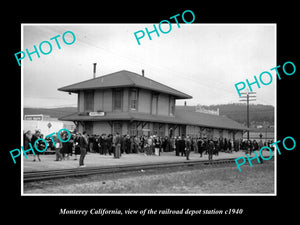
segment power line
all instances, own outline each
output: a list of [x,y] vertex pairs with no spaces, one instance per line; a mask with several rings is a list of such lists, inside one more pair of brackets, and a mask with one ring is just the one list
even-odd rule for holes
[[247,129],[248,127],[247,134],[247,138],[249,141],[249,129],[250,125],[249,116],[249,101],[253,101],[257,100],[253,98],[256,98],[256,92],[247,92],[245,93],[239,93],[242,95],[240,96],[241,100],[239,101],[246,101],[247,103]]

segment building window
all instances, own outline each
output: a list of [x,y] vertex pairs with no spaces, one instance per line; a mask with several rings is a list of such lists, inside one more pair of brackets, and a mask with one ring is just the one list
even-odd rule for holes
[[209,139],[213,139],[213,129],[211,128],[206,128],[206,132],[208,140]]
[[219,129],[219,137],[222,138],[223,138],[223,129]]
[[85,131],[86,131],[88,135],[92,135],[93,133],[93,123],[91,122],[85,122]]
[[118,132],[120,134],[122,134],[122,126],[120,122],[113,122],[112,131],[113,134],[116,134]]
[[170,106],[169,110],[169,114],[172,116],[174,116],[175,110],[175,101],[174,97],[170,97],[169,102],[169,108]]
[[130,136],[133,136],[137,135],[138,131],[137,130],[137,124],[138,123],[134,122],[130,124],[129,128],[129,132]]
[[230,129],[228,132],[228,137],[229,139],[233,139],[233,133]]
[[160,137],[164,137],[165,135],[165,125],[164,124],[160,124],[159,126],[159,130],[158,134]]
[[130,109],[133,110],[137,110],[138,95],[137,90],[138,89],[131,89],[130,92]]
[[144,135],[149,136],[150,134],[150,130],[151,132],[150,127],[150,123],[146,122],[145,123],[147,124],[143,124],[142,127],[142,135]]
[[153,123],[153,133],[151,134],[156,135],[158,135],[159,131],[159,124],[157,123]]
[[94,92],[92,91],[88,91],[84,92],[84,111],[88,112],[93,111],[94,111]]
[[155,135],[159,136],[160,137],[165,137],[165,125],[163,124],[157,123],[153,123],[153,127],[152,134]]
[[113,92],[113,110],[122,110],[122,90],[120,89],[115,89]]
[[154,116],[155,115],[157,114],[158,100],[158,94],[152,94],[152,99],[151,110],[152,108],[151,112]]
[[189,125],[188,125],[186,129],[187,131],[186,130],[187,135],[191,136],[189,137],[194,137],[196,135],[195,126]]

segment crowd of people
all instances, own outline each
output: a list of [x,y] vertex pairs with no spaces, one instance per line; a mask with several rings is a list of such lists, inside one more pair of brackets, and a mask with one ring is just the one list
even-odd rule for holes
[[[212,150],[212,154],[216,155],[220,152],[224,152],[231,153],[229,152],[244,150],[247,154],[260,149],[263,146],[270,146],[271,141],[263,143],[261,139],[258,143],[256,140],[244,140],[240,139],[233,141],[232,139],[220,138],[212,138],[214,139],[187,136],[167,137],[168,136],[162,137],[155,135],[145,136],[147,135],[137,136],[124,135],[120,137],[120,148],[121,154],[139,153],[143,153],[146,155],[160,155],[161,152],[169,152],[174,151],[176,156],[186,156],[186,151],[192,151],[200,154],[200,158],[203,154],[208,154],[210,149]],[[100,135],[92,135],[88,136],[88,151],[105,155],[107,154],[111,155],[114,151],[114,143],[112,134],[104,134]]]
[[[69,138],[67,132],[61,132],[60,138],[55,134],[44,139],[47,141],[47,147],[51,150],[55,150],[56,157],[55,161],[60,161],[65,159],[69,159],[69,156],[75,155],[74,160],[77,160],[77,155],[80,155],[79,162],[79,167],[84,167],[84,159],[87,152],[88,146],[88,138],[85,131],[82,133],[73,133],[69,141],[63,142]],[[30,130],[29,130],[24,133],[23,140],[23,145],[25,150],[30,149],[30,145],[33,150],[32,155],[33,153],[33,161],[36,161],[36,157],[41,162],[40,155],[40,151],[33,149],[33,147],[43,151],[46,147],[44,141],[40,140],[36,143],[35,143],[38,139],[43,138],[43,134],[37,129],[33,135]],[[62,141],[58,140],[61,139]]]
[[[94,135],[87,135],[85,131],[82,134],[78,132],[72,133],[70,140],[67,142],[61,142],[56,134],[52,136],[55,143],[55,146],[49,136],[45,139],[48,144],[48,148],[55,150],[56,156],[56,161],[67,159],[74,154],[75,156],[74,160],[77,160],[77,156],[79,155],[79,166],[84,167],[84,159],[87,152],[97,153],[103,155],[113,155],[114,158],[120,158],[122,154],[133,154],[142,153],[146,156],[156,155],[159,156],[163,152],[173,152],[177,156],[184,156],[188,161],[190,153],[191,152],[199,153],[201,158],[204,154],[208,155],[208,159],[212,161],[213,155],[218,155],[220,151],[229,153],[242,150],[247,154],[251,155],[252,152],[258,150],[263,146],[269,146],[270,148],[271,141],[267,142],[252,140],[241,140],[243,139],[234,140],[223,138],[215,138],[213,139],[187,136],[167,137],[160,137],[156,135],[145,136],[147,135],[138,136],[122,135],[118,133],[114,135],[110,134]],[[29,142],[33,146],[36,140],[43,137],[40,131],[36,131],[33,135],[29,130],[24,135],[24,149],[29,149]],[[37,143],[37,148],[41,149],[45,149],[45,144],[42,140]],[[61,139],[66,140],[69,138],[67,133],[61,133]],[[33,160],[36,161],[36,157],[40,161],[39,153],[37,150]]]

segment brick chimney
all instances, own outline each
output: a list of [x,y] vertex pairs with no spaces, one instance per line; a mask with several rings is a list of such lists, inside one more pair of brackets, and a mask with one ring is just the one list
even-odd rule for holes
[[94,80],[96,76],[96,67],[97,63],[93,63],[93,76]]

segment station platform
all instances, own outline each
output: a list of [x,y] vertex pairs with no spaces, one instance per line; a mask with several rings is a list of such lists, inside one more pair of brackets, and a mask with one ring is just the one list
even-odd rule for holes
[[[179,162],[186,161],[186,156],[175,156],[175,152],[162,152],[160,156],[152,155],[147,157],[144,153],[132,154],[124,154],[118,159],[113,157],[113,155],[101,155],[98,153],[89,153],[85,156],[84,163],[86,167],[97,167],[122,165],[147,164],[155,163],[174,162]],[[70,156],[70,157],[60,161],[55,161],[56,157],[55,155],[40,155],[41,161],[33,161],[33,155],[28,155],[28,158],[23,157],[23,172],[42,171],[52,170],[67,169],[71,169],[79,167],[79,155],[77,155],[77,160],[75,160],[75,155]],[[213,155],[213,159],[222,159],[237,158],[245,155],[245,151],[237,151],[239,152],[225,153],[220,151],[219,156]],[[208,160],[208,155],[203,154],[202,158],[199,153],[190,152],[190,161],[195,161]],[[270,153],[268,152],[263,152],[264,157],[268,157]],[[254,158],[254,152],[250,155]],[[260,154],[257,152],[258,156]]]

